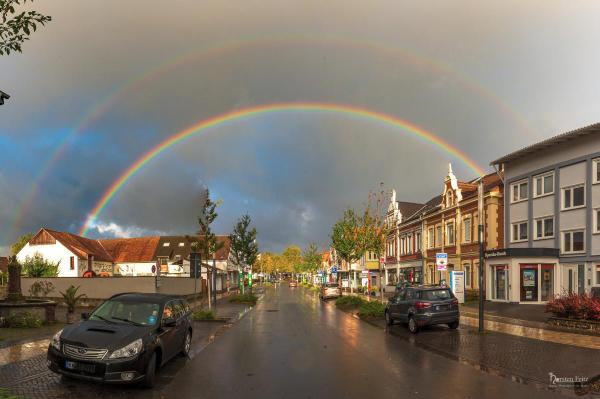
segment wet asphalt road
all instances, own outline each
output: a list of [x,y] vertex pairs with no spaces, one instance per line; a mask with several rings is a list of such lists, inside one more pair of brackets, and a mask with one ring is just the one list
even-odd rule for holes
[[291,289],[283,285],[267,291],[257,306],[227,332],[182,367],[167,387],[152,394],[156,397],[197,398],[388,398],[411,397],[434,398],[545,398],[560,397],[557,393],[513,382],[505,378],[491,375],[417,347],[406,340],[385,332],[335,308],[334,303],[322,303],[314,295],[301,288]]

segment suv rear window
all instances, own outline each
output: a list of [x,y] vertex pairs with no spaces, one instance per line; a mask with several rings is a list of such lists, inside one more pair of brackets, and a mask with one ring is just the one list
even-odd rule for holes
[[426,290],[421,292],[421,299],[426,300],[436,301],[441,300],[447,300],[452,298],[452,295],[449,289],[440,289],[438,290]]

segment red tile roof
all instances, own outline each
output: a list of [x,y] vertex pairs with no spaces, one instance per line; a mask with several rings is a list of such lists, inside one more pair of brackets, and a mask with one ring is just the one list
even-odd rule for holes
[[37,235],[44,230],[72,252],[80,258],[86,258],[92,254],[95,260],[102,261],[112,262],[112,257],[99,242],[98,240],[90,239],[65,232],[61,232],[48,229],[42,229]]
[[128,238],[106,239],[97,240],[111,256],[114,262],[151,262],[154,260],[154,256],[160,237],[156,236],[150,237]]

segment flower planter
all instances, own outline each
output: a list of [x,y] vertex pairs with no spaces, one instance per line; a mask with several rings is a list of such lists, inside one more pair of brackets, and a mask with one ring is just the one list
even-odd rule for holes
[[555,326],[577,330],[588,331],[600,333],[600,322],[598,321],[579,319],[568,318],[550,317],[547,322],[549,324]]

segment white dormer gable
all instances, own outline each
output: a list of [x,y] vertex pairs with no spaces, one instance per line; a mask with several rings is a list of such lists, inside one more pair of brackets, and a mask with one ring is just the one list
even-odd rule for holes
[[448,208],[457,205],[462,199],[462,195],[461,190],[458,185],[458,181],[452,170],[451,162],[448,165],[448,173],[444,181],[444,191],[442,197],[442,208]]
[[388,207],[387,214],[387,222],[390,227],[394,227],[401,222],[401,215],[399,209],[398,203],[396,199],[396,191],[397,190],[393,189],[391,194],[390,203]]

